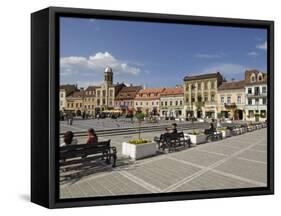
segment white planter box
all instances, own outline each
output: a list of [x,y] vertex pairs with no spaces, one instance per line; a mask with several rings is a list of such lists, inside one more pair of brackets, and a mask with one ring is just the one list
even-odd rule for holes
[[188,134],[188,135],[190,138],[191,143],[194,144],[198,144],[205,143],[206,141],[207,136],[204,134],[194,135],[192,134]]
[[222,134],[222,138],[226,138],[231,136],[230,130],[226,129],[228,130],[220,130],[219,132],[223,133]]
[[132,144],[125,142],[123,142],[122,145],[122,154],[125,155],[129,156],[133,159],[135,160],[143,158],[150,156],[157,154],[156,153],[157,148],[156,143],[152,142],[143,144]]

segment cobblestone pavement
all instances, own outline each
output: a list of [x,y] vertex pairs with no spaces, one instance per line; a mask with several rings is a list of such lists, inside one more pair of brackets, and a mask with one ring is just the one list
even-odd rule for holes
[[[156,156],[134,162],[124,157],[118,156],[117,167],[106,166],[103,162],[99,161],[94,165],[83,167],[79,172],[74,175],[66,173],[66,178],[61,178],[60,198],[69,198],[105,196],[133,194],[158,193],[164,192],[189,191],[240,188],[259,187],[266,186],[267,180],[267,138],[266,129],[261,129],[241,135],[228,138],[220,141],[203,144],[171,153],[163,153]],[[128,137],[111,137],[113,145],[117,145],[120,153],[120,144],[122,140],[130,138],[135,135]],[[145,133],[144,136],[149,138],[155,136],[155,133]],[[102,138],[107,140],[107,137]]]

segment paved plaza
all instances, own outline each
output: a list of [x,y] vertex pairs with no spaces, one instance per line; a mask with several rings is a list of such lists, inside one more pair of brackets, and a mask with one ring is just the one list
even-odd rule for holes
[[[116,168],[113,168],[102,161],[82,165],[79,170],[73,171],[61,172],[60,195],[61,198],[71,198],[138,194],[169,192],[182,191],[191,191],[225,189],[238,188],[261,187],[266,186],[267,180],[267,138],[266,129],[262,129],[232,137],[218,141],[199,145],[184,149],[180,149],[172,153],[159,153],[155,156],[137,161],[133,161],[120,155],[122,141],[131,139],[137,136],[136,134],[109,136],[98,137],[101,140],[111,139],[112,146],[116,146],[119,153]],[[148,132],[142,134],[142,138],[151,139],[155,136],[159,136],[160,132]],[[86,137],[81,137],[80,140],[86,139]]]

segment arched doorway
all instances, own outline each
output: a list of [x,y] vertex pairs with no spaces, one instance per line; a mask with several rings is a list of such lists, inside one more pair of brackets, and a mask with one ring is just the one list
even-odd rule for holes
[[243,120],[243,111],[239,109],[235,111],[235,120]]
[[81,110],[77,110],[76,112],[76,116],[81,116]]

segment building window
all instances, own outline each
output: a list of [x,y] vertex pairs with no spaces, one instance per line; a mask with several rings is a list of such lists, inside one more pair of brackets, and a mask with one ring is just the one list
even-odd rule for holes
[[211,101],[214,102],[215,100],[215,96],[213,95],[211,95]]
[[266,118],[266,110],[261,110],[261,114],[260,112],[262,118]]
[[162,100],[161,105],[162,107],[164,104]]
[[259,105],[259,99],[257,97],[255,100],[255,105]]
[[106,97],[106,91],[104,89],[102,92],[102,96],[105,97]]
[[172,101],[170,101],[170,106],[172,106]]
[[165,101],[165,106],[167,106],[167,101]]
[[136,106],[138,106],[138,102],[136,102]]
[[191,101],[192,103],[196,101],[195,100],[194,96],[192,96]]
[[186,103],[189,103],[189,99],[190,98],[186,97]]
[[267,104],[267,98],[263,98],[262,100],[262,104],[265,105]]
[[251,82],[255,82],[256,80],[255,74],[252,74],[251,78]]
[[252,88],[248,88],[248,94],[252,94]]
[[267,89],[264,85],[264,87],[262,87],[262,93],[265,93],[263,94],[267,93]]
[[221,97],[221,104],[224,104],[224,97]]
[[107,104],[105,103],[105,99],[102,99],[102,105],[103,105]]
[[97,97],[100,97],[100,91],[98,89],[97,93]]
[[213,80],[211,83],[211,89],[214,89],[215,88],[215,84]]
[[181,99],[180,102],[181,107],[183,103]]
[[237,103],[240,104],[241,104],[241,96],[237,96]]
[[249,110],[249,117],[252,118],[254,117],[254,111],[253,110]]
[[175,105],[178,106],[178,101],[175,101]]
[[156,102],[157,107],[158,106],[158,102]]
[[110,97],[114,96],[113,95],[113,90],[110,90]]
[[97,99],[97,106],[100,106],[100,99]]
[[204,97],[204,101],[207,102],[208,101],[208,97],[207,93]]
[[152,102],[152,106],[154,106],[154,102]]
[[254,90],[254,95],[260,95],[260,88],[259,87],[255,87]]
[[196,85],[198,86],[198,90],[201,89],[201,84],[199,83]]
[[227,104],[231,104],[231,97],[229,95],[227,98]]
[[259,74],[258,76],[258,80],[261,81],[263,80],[262,74]]

